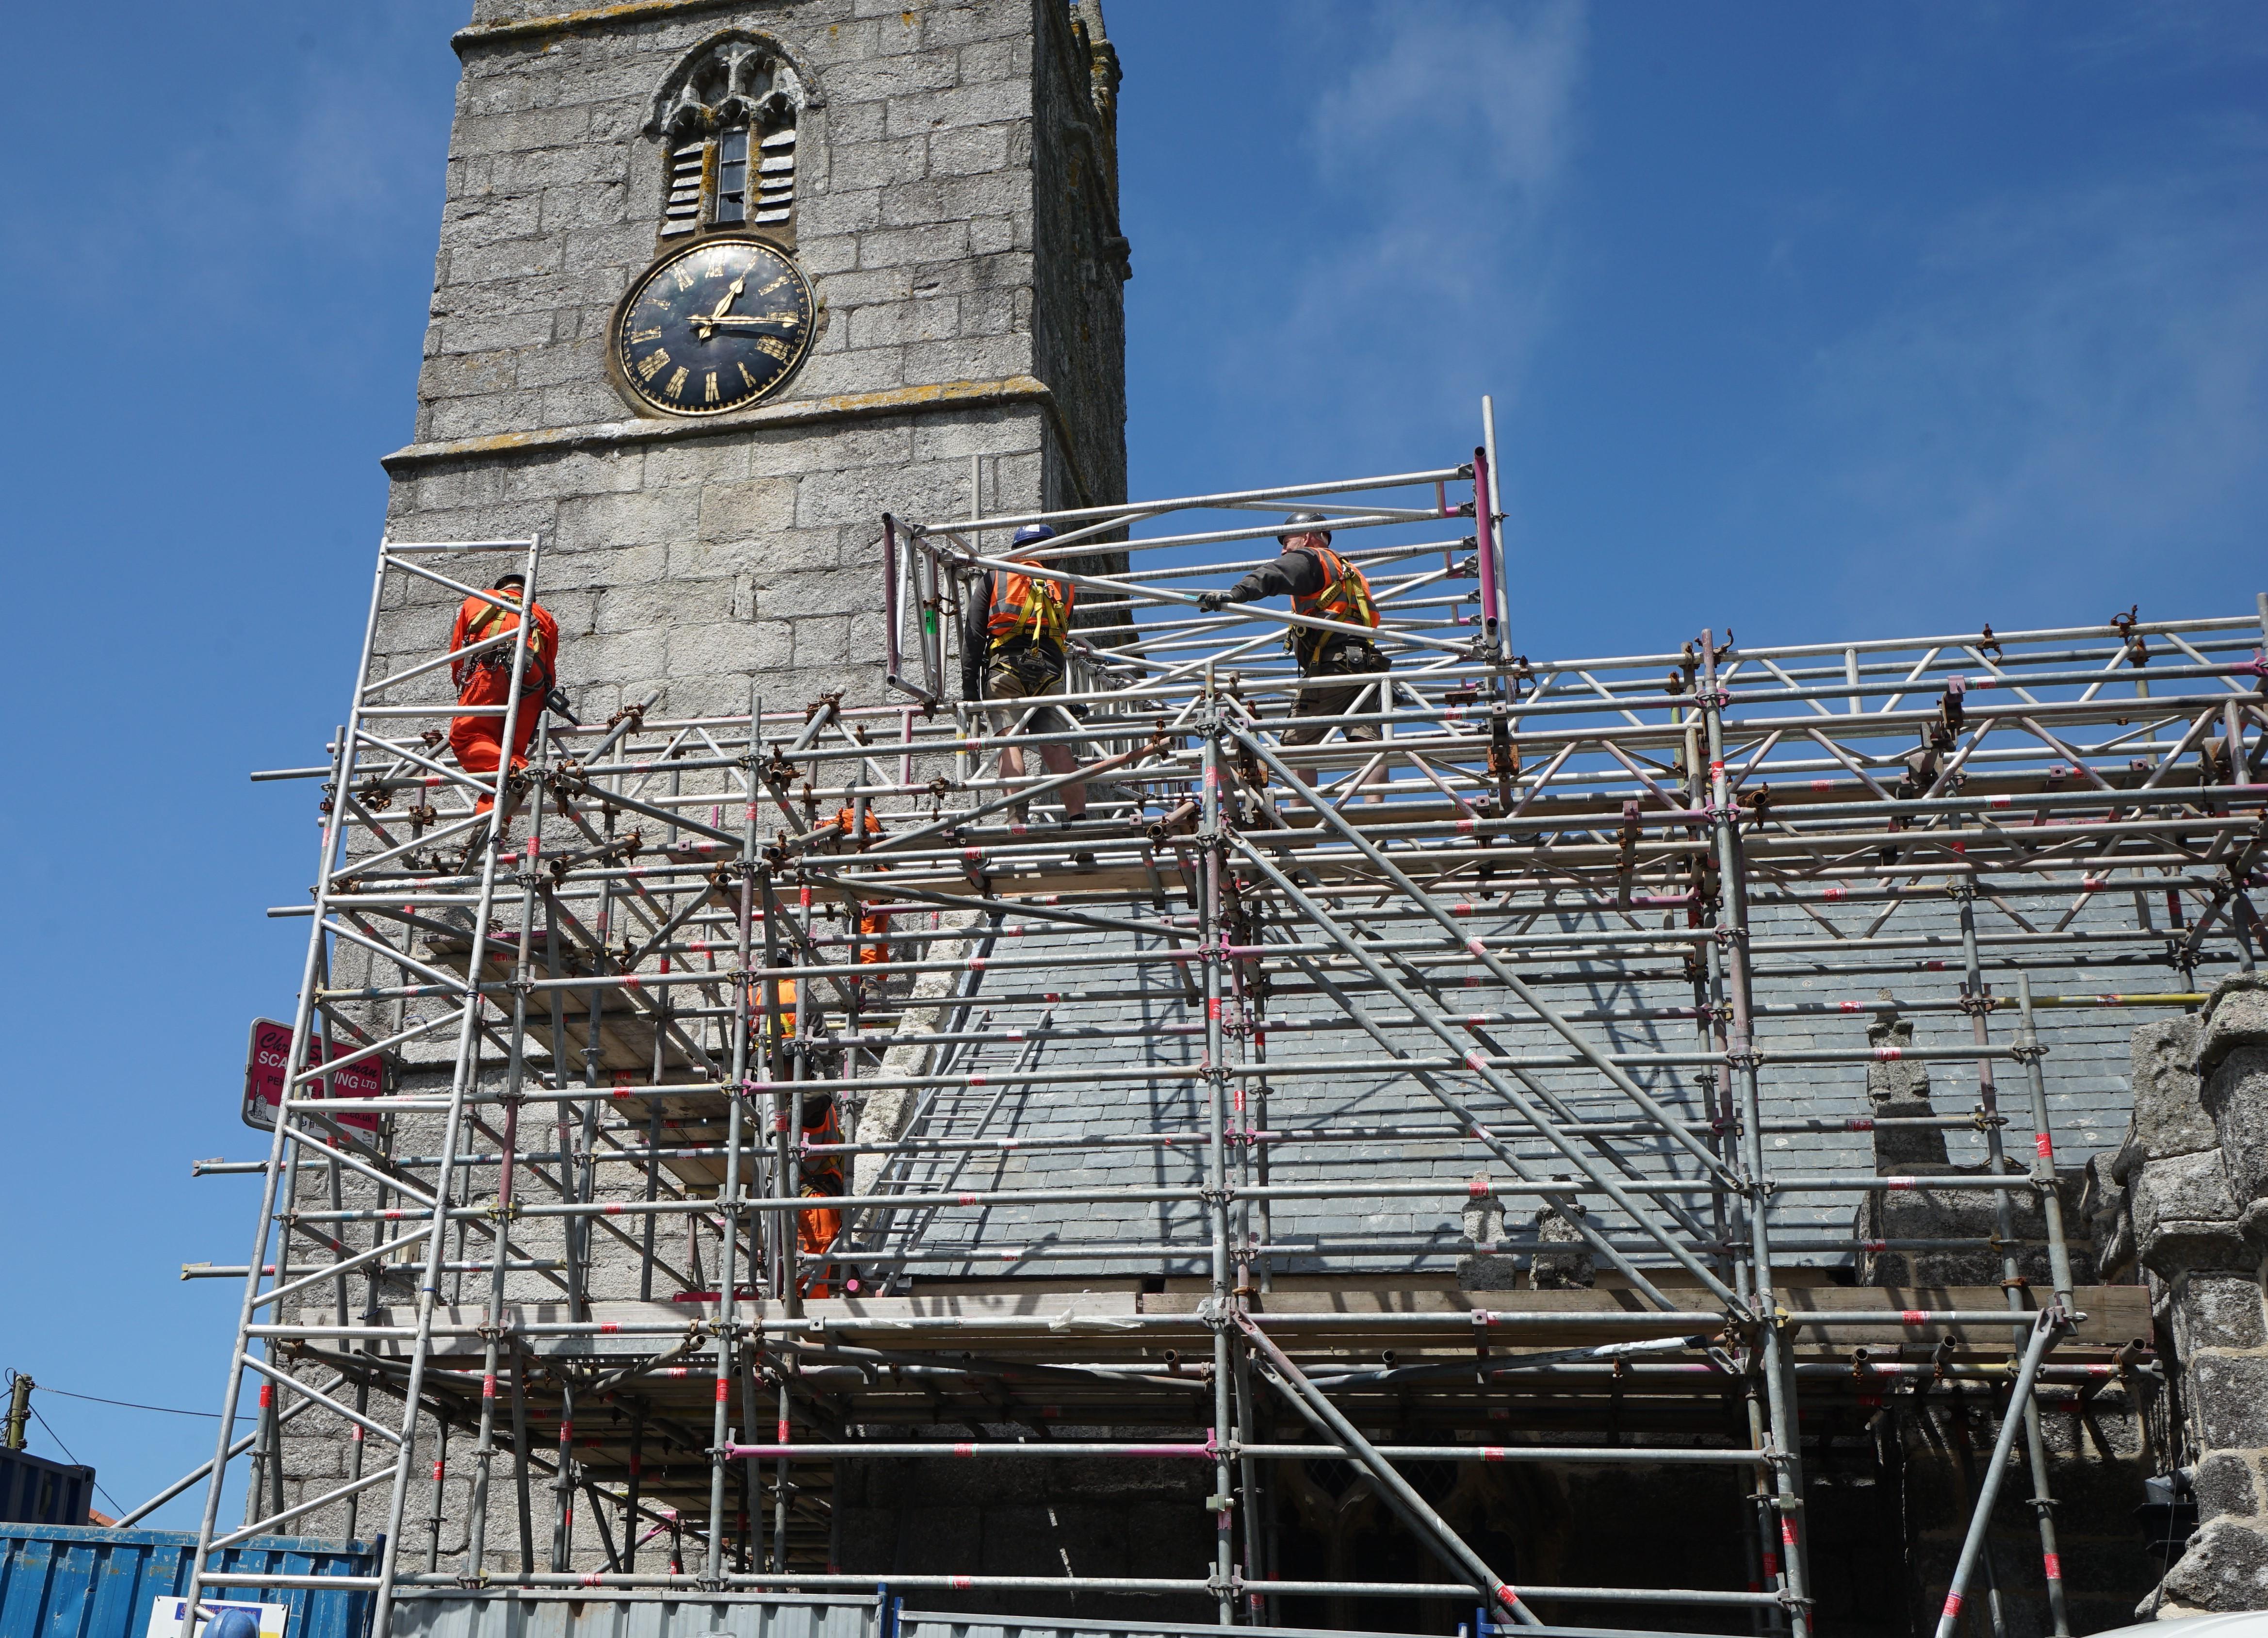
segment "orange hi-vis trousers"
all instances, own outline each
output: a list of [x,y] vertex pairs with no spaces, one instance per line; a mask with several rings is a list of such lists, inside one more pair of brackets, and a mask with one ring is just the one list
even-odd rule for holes
[[[502,750],[504,719],[499,716],[481,715],[453,718],[448,741],[460,767],[470,774],[493,774],[498,769]],[[476,668],[459,696],[460,705],[502,705],[509,697],[510,675],[497,668]],[[527,767],[527,755],[544,703],[539,696],[523,696],[514,727],[511,768],[514,772]],[[493,807],[493,796],[482,795],[476,803],[475,812],[485,814]]]

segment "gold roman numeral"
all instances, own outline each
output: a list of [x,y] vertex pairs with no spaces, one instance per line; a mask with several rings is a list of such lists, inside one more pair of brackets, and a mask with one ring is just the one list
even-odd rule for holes
[[679,291],[682,291],[690,288],[695,282],[694,275],[681,263],[672,269],[672,275]]
[[659,339],[663,333],[662,328],[655,327],[632,332],[628,340],[634,344]]
[[714,371],[706,372],[704,402],[714,403],[720,401],[718,380],[718,373]]
[[654,352],[639,360],[637,366],[642,380],[650,382],[670,361],[670,357],[665,349],[657,349]]
[[672,397],[681,396],[690,373],[687,367],[680,366],[674,372],[663,389]]
[[744,362],[736,365],[746,386],[752,390],[755,389],[761,385],[749,372]]
[[786,343],[775,337],[759,336],[755,339],[755,345],[757,350],[776,359],[784,361],[791,357],[792,350]]
[[757,292],[760,295],[767,295],[790,283],[788,276],[783,275],[770,283],[761,287]]

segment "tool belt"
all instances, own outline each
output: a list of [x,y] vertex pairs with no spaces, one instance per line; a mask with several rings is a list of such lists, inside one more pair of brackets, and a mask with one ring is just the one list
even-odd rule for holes
[[[488,651],[474,657],[471,663],[474,669],[499,673],[508,677],[512,668],[512,656],[510,648]],[[522,675],[522,695],[548,694],[551,687],[550,680],[542,675],[540,666],[530,666]]]
[[1300,672],[1303,676],[1373,674],[1391,671],[1391,661],[1381,649],[1366,638],[1339,634],[1325,634],[1330,638],[1310,656],[1300,654]]
[[1067,660],[1060,647],[1027,639],[1015,639],[994,646],[987,653],[987,669],[1009,669],[1028,688],[1037,688],[1064,676]]

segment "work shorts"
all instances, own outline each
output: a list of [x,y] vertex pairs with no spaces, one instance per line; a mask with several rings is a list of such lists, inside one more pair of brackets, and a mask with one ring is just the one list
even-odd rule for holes
[[[1038,647],[1028,647],[994,653],[988,661],[984,681],[984,697],[990,700],[1028,700],[1064,692],[1064,664],[1059,657]],[[1005,735],[1012,732],[1038,734],[1075,732],[1076,726],[1060,707],[1043,707],[1034,712],[1029,722],[1019,730],[1017,726],[1025,707],[994,707],[990,712],[996,734]]]
[[[1295,719],[1328,719],[1355,710],[1373,713],[1387,708],[1382,691],[1373,686],[1373,679],[1390,670],[1390,662],[1383,653],[1367,642],[1351,639],[1329,646],[1312,666],[1303,668],[1303,679],[1344,675],[1351,679],[1342,686],[1305,690],[1299,695],[1292,714]],[[1328,727],[1300,722],[1285,729],[1280,739],[1285,746],[1305,746],[1319,742],[1329,730]],[[1381,724],[1370,722],[1347,725],[1341,731],[1348,741],[1379,742],[1382,737]]]

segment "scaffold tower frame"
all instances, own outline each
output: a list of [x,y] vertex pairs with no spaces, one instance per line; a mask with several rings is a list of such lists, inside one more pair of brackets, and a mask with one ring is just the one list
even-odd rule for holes
[[[2257,959],[2267,612],[1753,647],[1712,628],[1675,651],[1551,662],[1520,655],[1486,411],[1472,458],[1423,471],[1015,516],[878,519],[886,641],[873,699],[750,700],[739,714],[672,718],[658,694],[599,725],[548,716],[524,771],[468,772],[443,750],[449,719],[536,712],[525,621],[487,640],[512,678],[504,705],[457,704],[443,616],[513,566],[541,600],[541,539],[381,545],[351,705],[322,765],[256,776],[323,782],[320,861],[306,950],[286,1086],[265,1162],[203,1166],[262,1177],[254,1235],[243,1286],[214,1459],[141,1511],[204,1480],[196,1597],[212,1552],[299,1520],[380,1524],[378,1632],[400,1600],[571,1589],[605,1596],[873,1589],[878,1575],[844,1568],[833,1474],[863,1460],[1135,1461],[1204,1471],[1209,1555],[1145,1575],[891,1574],[893,1590],[1182,1595],[1228,1624],[1274,1624],[1288,1599],[1432,1598],[1546,1631],[1598,1606],[1806,1635],[1814,1625],[1798,1402],[1851,1388],[1919,1396],[2014,1381],[1939,1631],[1949,1634],[2016,1441],[2038,1502],[2050,1501],[2038,1404],[2146,1368],[2106,1288],[2075,1280],[2052,1133],[2054,1022],[2077,1009],[2193,1006],[2205,977]],[[1727,1468],[1746,1483],[1741,1559],[1708,1586],[1535,1584],[1477,1550],[1414,1470],[1519,1463]],[[1326,1457],[1358,1470],[1434,1564],[1432,1579],[1281,1575],[1273,1472]],[[1005,705],[959,697],[960,618],[981,579],[1013,572],[1069,587],[1077,603],[1063,691]],[[1320,512],[1385,616],[1377,631],[1264,604],[1200,604],[1272,552],[1288,510]],[[1972,1111],[1876,1119],[1818,1092],[1893,1059],[1974,1077]],[[1963,1302],[1808,1280],[1804,1269],[1955,1251],[1991,1264]],[[1992,1231],[1966,1242],[1866,1232],[1899,1192],[1989,1199]],[[311,1413],[351,1442],[341,1483],[285,1494],[285,1424]],[[1904,1123],[1977,1163],[1884,1176],[1838,1136]],[[1303,678],[1284,638],[1373,638],[1391,670]],[[1608,1396],[1645,1396],[1677,1439],[1605,1435]],[[231,1463],[263,1462],[240,1528],[220,1518]],[[1162,1086],[1157,1120],[1101,1121],[1107,1096]],[[2040,1577],[2064,1623],[2052,1506],[2039,1505]],[[387,1066],[385,1088],[350,1105],[334,1078],[358,1062]],[[1891,1010],[1933,1039],[1832,1037]],[[1381,1435],[1386,1402],[1419,1406],[1431,1441]],[[464,1540],[444,1553],[445,1483],[465,1476]],[[1158,1231],[1081,1237],[1102,1203]],[[1037,522],[1055,539],[1011,559],[1009,535]],[[253,1377],[263,1407],[247,1435],[235,1407]],[[1371,1117],[1328,1103],[1359,1081]],[[228,1572],[228,1588],[301,1583]]]

